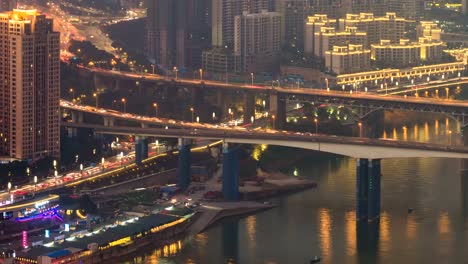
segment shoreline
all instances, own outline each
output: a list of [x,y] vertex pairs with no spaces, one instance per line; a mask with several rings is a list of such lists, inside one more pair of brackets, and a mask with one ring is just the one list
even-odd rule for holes
[[[210,201],[203,199],[199,199],[203,204],[197,212],[201,214],[189,228],[191,234],[196,234],[201,233],[215,225],[221,220],[230,217],[245,216],[261,212],[276,207],[276,205],[271,203],[262,203],[258,201],[263,199],[280,197],[286,195],[299,192],[317,187],[317,183],[311,180],[300,178],[292,178],[279,172],[274,174],[266,172],[261,172],[265,178],[265,186],[260,187],[249,185],[240,187],[240,194],[241,200],[236,202]],[[213,188],[220,187],[212,183],[210,185],[207,181],[207,185]]]

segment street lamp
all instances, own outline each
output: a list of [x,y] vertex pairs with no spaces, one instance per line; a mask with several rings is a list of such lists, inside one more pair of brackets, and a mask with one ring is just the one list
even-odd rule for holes
[[200,76],[200,81],[203,81],[203,69],[200,68],[199,70]]
[[72,101],[75,97],[74,92],[74,89],[72,88],[70,88],[69,91],[70,92],[72,96]]
[[450,130],[448,131],[449,135],[449,145],[451,145],[452,131]]
[[329,91],[329,87],[327,86],[329,86],[328,79],[329,78],[325,78],[325,80],[326,90]]
[[251,124],[253,124],[254,120],[254,116],[251,116]]
[[155,117],[159,116],[158,115],[158,104],[157,103],[153,103],[153,107],[155,108]]
[[360,122],[358,123],[359,129],[359,137],[362,137],[362,122]]
[[83,164],[80,164],[80,173],[83,174]]
[[173,69],[176,81],[178,78],[178,74],[177,76],[178,70],[179,69],[175,66],[174,65]]
[[216,115],[214,111],[212,114],[213,121],[214,120],[216,119]]
[[200,119],[198,115],[196,118],[196,122],[199,123],[200,121]]
[[102,169],[104,169],[105,160],[103,156],[101,159]]
[[234,114],[232,110],[231,109],[230,107],[228,110],[228,112],[231,118],[231,122],[233,119],[233,114]]
[[37,176],[34,176],[34,195],[35,195],[37,183],[38,179]]
[[155,65],[153,64],[151,64],[152,69],[152,73],[154,76],[155,72]]
[[314,122],[315,122],[316,134],[318,134],[318,119],[316,118],[315,117]]
[[275,117],[276,119],[275,115],[272,115],[272,126],[274,130],[275,128]]
[[93,97],[95,97],[95,107],[98,108],[98,94],[96,91],[94,94],[93,92]]
[[11,182],[8,182],[7,186],[8,190],[8,193],[10,193],[12,186]]
[[255,84],[254,83],[254,73],[252,72],[250,73],[251,77],[251,85]]
[[123,104],[124,109],[124,113],[126,113],[126,99],[124,98],[122,98],[121,101]]
[[[190,107],[191,115],[191,121],[193,124],[194,120],[194,108],[192,107]],[[197,118],[197,123],[198,121],[198,116]]]
[[55,170],[57,167],[57,161],[55,160],[53,160],[53,166]]

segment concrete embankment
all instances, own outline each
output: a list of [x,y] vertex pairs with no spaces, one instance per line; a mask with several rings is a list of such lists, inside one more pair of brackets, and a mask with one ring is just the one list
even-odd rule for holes
[[214,224],[218,221],[226,217],[238,216],[243,215],[249,214],[260,211],[266,210],[274,207],[274,205],[268,204],[262,204],[257,202],[247,201],[243,201],[239,202],[228,202],[206,203],[198,209],[200,215],[194,224],[190,228],[190,234],[196,234],[202,232]]

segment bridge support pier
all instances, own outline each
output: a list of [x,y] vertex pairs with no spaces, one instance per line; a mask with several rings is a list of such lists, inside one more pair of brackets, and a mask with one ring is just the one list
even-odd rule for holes
[[270,94],[269,109],[269,113],[274,123],[272,126],[275,129],[283,129],[286,122],[286,102],[284,98],[280,96],[277,92],[273,91]]
[[203,89],[202,91],[201,87],[195,87],[191,90],[192,94],[192,107],[194,107],[197,112],[200,112],[202,110],[201,107],[203,104],[204,98]]
[[111,117],[104,117],[104,126],[109,127],[115,126],[114,125],[115,118]]
[[148,140],[146,137],[140,136],[136,136],[135,139],[135,161],[137,165],[141,165],[143,160],[147,158],[148,158]]
[[380,214],[380,194],[381,190],[380,186],[381,168],[380,159],[357,159],[356,182],[357,182],[356,189],[357,194],[356,199],[356,216],[358,221],[365,220],[371,222],[379,218]]
[[[73,123],[83,123],[84,118],[82,112],[71,111],[71,119]],[[68,137],[72,138],[77,136],[77,128],[68,128],[67,131]]]
[[244,124],[251,123],[251,119],[253,116],[255,120],[255,97],[253,93],[246,91],[244,91],[243,95],[243,99],[244,119]]
[[239,186],[239,148],[235,147],[230,149],[227,143],[223,143],[223,165],[222,188],[223,196],[225,201],[237,201],[240,199]]
[[224,91],[221,90],[223,89],[218,89],[216,93],[216,105],[219,109],[220,110],[219,115],[219,120],[222,120],[225,116],[227,109],[226,111],[226,107]]
[[187,139],[181,138],[179,138],[178,147],[179,152],[178,159],[177,181],[178,185],[181,189],[186,189],[190,185],[191,175],[191,163],[190,159],[191,147],[190,143]]

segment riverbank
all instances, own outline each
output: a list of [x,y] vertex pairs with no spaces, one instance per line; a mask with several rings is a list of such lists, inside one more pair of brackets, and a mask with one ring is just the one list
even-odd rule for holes
[[[291,177],[278,172],[274,173],[264,172],[259,169],[258,174],[263,180],[263,183],[259,184],[255,181],[244,181],[244,185],[239,187],[241,201],[235,202],[215,201],[204,199],[203,194],[209,192],[221,192],[222,188],[222,182],[217,182],[222,172],[222,166],[208,182],[192,184],[190,188],[195,189],[202,187],[204,191],[196,191],[189,196],[193,203],[198,201],[202,203],[196,210],[200,215],[190,228],[189,233],[194,235],[202,232],[214,225],[220,220],[229,217],[248,215],[270,209],[277,205],[267,202],[257,202],[259,200],[302,191],[307,189],[316,188],[317,184],[310,180],[298,177]],[[183,199],[180,195],[177,199]]]

